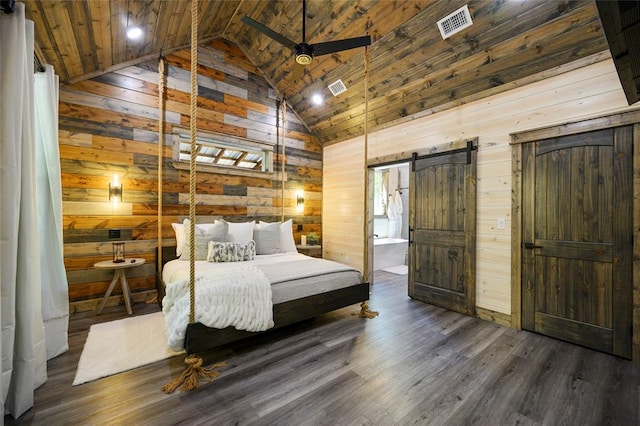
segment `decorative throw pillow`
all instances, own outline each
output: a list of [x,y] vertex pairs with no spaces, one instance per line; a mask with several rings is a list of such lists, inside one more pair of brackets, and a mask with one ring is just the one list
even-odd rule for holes
[[280,252],[287,253],[292,252],[297,253],[296,245],[294,240],[292,228],[293,228],[293,223],[291,218],[281,224],[280,227],[281,234],[280,235]]
[[228,232],[226,241],[231,242],[241,243],[251,241],[253,238],[253,233],[255,222],[251,220],[251,222],[242,223],[238,223],[228,222]]
[[255,242],[252,240],[247,242],[241,243],[222,242],[210,241],[208,244],[208,248],[207,261],[212,262],[237,262],[253,260],[256,252],[255,247]]
[[[288,253],[290,252],[297,253],[297,251],[293,235],[292,226],[293,228],[292,218],[282,223],[276,222],[280,224],[280,248],[279,246],[280,253]],[[268,225],[271,223],[260,221],[260,225]]]
[[266,255],[280,253],[280,222],[268,224],[266,223],[256,224],[252,235],[256,245],[256,255]]
[[[207,260],[208,254],[208,242],[213,241],[222,242],[226,241],[227,230],[227,222],[223,221],[217,221],[213,226],[209,226],[205,231],[200,226],[196,225],[195,240],[195,260]],[[190,260],[190,243],[189,238],[185,238],[185,245],[180,260]],[[185,219],[184,223],[185,235],[190,228],[190,223],[189,219]]]
[[180,257],[183,251],[185,243],[185,236],[183,223],[172,223],[172,227],[175,233],[176,241],[176,257]]

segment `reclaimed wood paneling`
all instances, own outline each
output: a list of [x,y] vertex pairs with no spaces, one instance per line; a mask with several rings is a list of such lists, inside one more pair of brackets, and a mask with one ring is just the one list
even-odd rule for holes
[[[81,310],[96,307],[111,279],[111,271],[93,270],[93,263],[111,258],[111,241],[108,236],[108,229],[121,229],[121,236],[113,241],[126,241],[126,254],[146,258],[147,264],[131,271],[130,284],[136,297],[153,292],[155,279],[155,250],[158,230],[157,173],[158,153],[157,66],[156,62],[146,62],[61,88],[60,98],[60,146],[64,215],[65,264],[67,268],[72,309]],[[230,174],[223,170],[197,173],[197,214],[224,218],[231,221],[259,220],[278,221],[284,209],[285,219],[294,218],[294,236],[298,241],[302,233],[321,232],[322,200],[322,148],[293,114],[287,113],[285,199],[282,203],[281,156],[274,155],[275,173]],[[204,90],[199,94],[198,128],[245,136],[274,147],[275,154],[282,150],[275,136],[275,92],[240,51],[228,42],[217,42],[200,47],[199,84]],[[189,51],[179,51],[169,55],[163,160],[163,245],[175,244],[171,223],[181,221],[189,212],[189,172],[173,164],[172,132],[184,129],[189,123]],[[116,207],[108,201],[108,187],[116,174],[123,185],[123,201]],[[305,212],[296,211],[295,200],[297,190],[305,190]],[[122,44],[117,55],[129,55],[130,48]],[[153,13],[143,7],[139,13]]]
[[[251,1],[231,0],[200,0],[198,29],[201,97],[222,102],[221,96],[236,96],[260,106],[271,89],[253,77],[261,73],[283,94],[323,145],[346,140],[363,134],[365,48],[352,49],[314,58],[297,80],[293,74],[294,54],[279,43],[243,23],[241,17],[249,16],[294,42],[328,42],[369,34],[373,40],[369,50],[369,129],[410,119],[416,113],[431,114],[522,85],[522,79],[542,73],[562,73],[560,68],[573,61],[609,51],[595,3],[589,0],[569,1],[400,0],[390,1],[360,0],[307,0],[307,16],[303,18],[301,2],[288,0]],[[167,55],[168,74],[180,81],[169,83],[169,89],[187,92],[184,75],[189,64],[190,20],[190,9],[188,0],[102,1],[84,1],[39,0],[25,2],[27,17],[35,21],[36,50],[43,61],[53,65],[64,83],[74,83],[108,72],[121,72],[124,67],[137,66],[151,72],[147,76],[152,84],[155,70],[142,63]],[[461,33],[442,39],[435,22],[466,5],[474,23]],[[328,96],[322,109],[307,102],[317,92],[328,93],[327,85],[341,78],[349,90],[337,97]],[[128,40],[125,35],[126,26],[139,25],[144,32],[141,40]],[[168,111],[174,111],[175,105],[168,106]]]

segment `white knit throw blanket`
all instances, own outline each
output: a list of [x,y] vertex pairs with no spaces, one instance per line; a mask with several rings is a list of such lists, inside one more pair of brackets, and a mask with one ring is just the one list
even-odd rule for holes
[[[195,321],[212,328],[225,328],[233,325],[237,330],[257,331],[264,331],[274,326],[273,317],[271,284],[261,270],[249,265],[243,265],[238,267],[234,266],[220,271],[213,276],[197,276],[195,284],[196,291],[195,298]],[[189,296],[189,280],[185,279],[167,286],[166,295],[163,300],[163,308],[169,348],[175,351],[183,349],[186,330],[189,320],[190,307]]]

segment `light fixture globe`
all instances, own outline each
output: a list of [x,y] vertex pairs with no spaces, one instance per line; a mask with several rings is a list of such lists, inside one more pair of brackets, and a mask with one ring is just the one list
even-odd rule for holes
[[311,98],[311,102],[315,105],[322,105],[324,100],[324,99],[322,95],[318,93],[314,93]]
[[305,43],[301,43],[296,46],[295,59],[297,63],[304,66],[310,64],[313,59],[313,49],[309,44]]
[[133,26],[132,26],[127,29],[126,34],[128,39],[132,40],[136,40],[140,38],[143,34],[143,32],[141,28]]

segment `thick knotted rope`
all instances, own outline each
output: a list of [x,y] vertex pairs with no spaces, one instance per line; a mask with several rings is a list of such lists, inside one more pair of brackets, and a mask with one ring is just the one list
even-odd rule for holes
[[[197,90],[197,70],[198,58],[197,54],[198,10],[198,0],[192,0],[191,45],[191,85],[190,124],[190,187],[189,200],[190,236],[190,280],[189,284],[190,298],[190,311],[189,324],[195,324],[195,218],[196,166],[197,151],[196,146]],[[172,393],[177,387],[182,391],[192,390],[198,388],[200,380],[210,382],[220,374],[213,370],[227,364],[218,363],[209,368],[202,368],[203,359],[196,355],[190,355],[185,358],[186,370],[162,388],[165,393]]]
[[191,64],[190,68],[191,74],[190,121],[190,182],[189,191],[190,247],[190,280],[189,284],[190,296],[190,311],[189,324],[195,324],[195,217],[196,168],[196,160],[197,156],[196,141],[197,98],[198,94],[197,81],[197,74],[198,54],[197,50],[198,32],[198,0],[192,0],[191,21]]
[[226,366],[226,362],[217,363],[209,368],[202,367],[203,361],[200,357],[192,355],[185,358],[185,363],[187,367],[180,376],[174,379],[162,388],[163,392],[168,393],[173,393],[177,388],[181,391],[187,391],[199,388],[200,379],[210,382],[221,374],[214,369]]
[[359,312],[350,314],[353,316],[357,316],[360,318],[365,319],[372,319],[379,315],[380,314],[376,311],[370,311],[368,303],[369,302],[365,301],[361,303],[361,309]]
[[287,110],[286,102],[286,98],[283,97],[281,105],[282,110],[281,114],[282,118],[282,146],[281,169],[281,205],[281,221],[284,222],[285,220],[285,192],[286,170],[286,108]]
[[[365,102],[364,121],[364,193],[368,195],[368,170],[367,166],[368,154],[368,95],[369,73],[369,50],[368,46],[365,46],[364,62],[364,98]],[[362,318],[372,319],[378,316],[378,312],[370,310],[367,300],[361,303],[361,310],[357,313],[353,313],[352,315]],[[365,242],[364,247],[364,271],[363,278],[364,282],[368,282],[369,277],[368,246]],[[364,197],[364,205],[365,217],[369,218],[368,209],[369,209],[367,201],[369,197]],[[368,220],[364,220],[364,235],[367,236],[369,224]]]
[[162,225],[163,213],[162,209],[163,203],[163,159],[164,137],[164,101],[165,79],[165,61],[160,57],[158,69],[158,108],[159,112],[158,125],[158,184],[158,204],[157,208],[158,222],[157,245],[158,245],[157,270],[158,276],[161,276],[162,270]]

